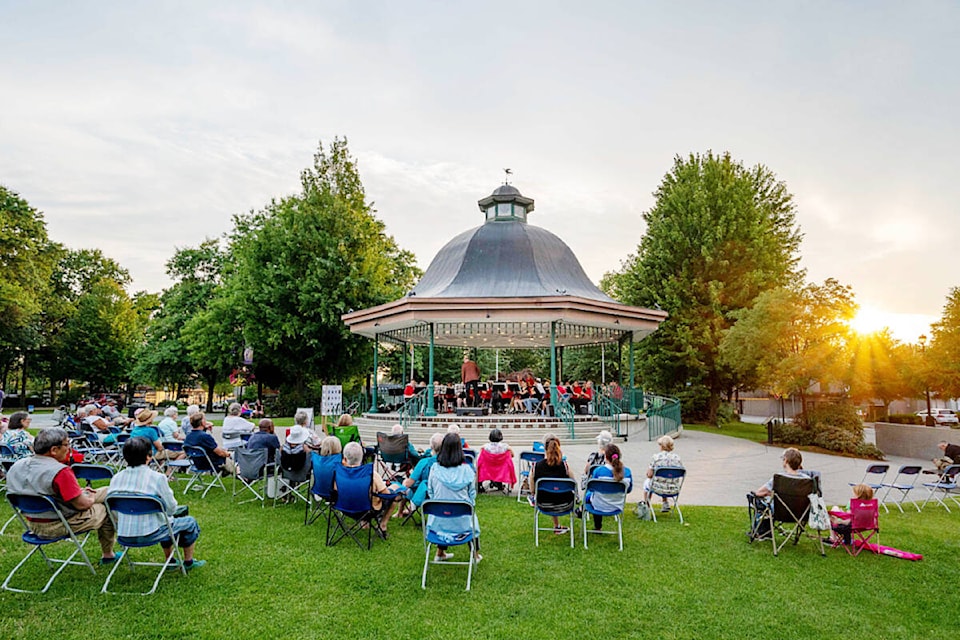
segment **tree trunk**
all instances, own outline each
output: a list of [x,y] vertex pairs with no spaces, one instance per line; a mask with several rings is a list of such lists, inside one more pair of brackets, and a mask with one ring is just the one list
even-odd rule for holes
[[208,392],[207,393],[206,413],[211,413],[212,411],[214,389],[216,382],[216,374],[211,374],[207,379]]

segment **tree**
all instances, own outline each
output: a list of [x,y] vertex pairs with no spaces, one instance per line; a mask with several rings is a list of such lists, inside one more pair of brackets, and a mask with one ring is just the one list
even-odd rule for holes
[[892,337],[888,329],[882,331],[863,335],[854,333],[850,337],[847,350],[849,354],[848,367],[844,377],[851,399],[859,403],[880,400],[887,411],[892,401],[911,395],[916,385],[912,383],[909,372],[916,369],[914,349],[901,344]]
[[207,308],[194,315],[186,322],[181,331],[181,339],[190,363],[207,385],[207,412],[212,411],[213,394],[216,386],[240,360],[240,353],[243,348],[243,337],[238,323],[236,311],[229,298],[217,297],[212,300]]
[[719,359],[719,345],[725,331],[734,325],[738,311],[750,308],[761,291],[798,282],[802,278],[797,256],[801,235],[793,220],[795,208],[791,194],[769,169],[760,164],[748,169],[728,155],[708,154],[677,158],[655,193],[655,206],[643,216],[648,228],[636,252],[625,260],[619,272],[606,274],[601,285],[609,294],[627,304],[664,309],[671,314],[655,333],[638,345],[638,365],[644,384],[658,391],[687,397],[705,397],[704,407],[684,407],[689,412],[702,414],[714,421],[722,393],[729,393],[737,384],[736,374]]
[[954,287],[949,293],[940,320],[932,325],[932,341],[929,350],[929,360],[931,371],[931,386],[941,397],[954,398],[960,397],[960,287]]
[[272,363],[301,394],[309,378],[341,382],[371,368],[373,352],[367,340],[351,335],[341,320],[341,315],[351,310],[375,306],[403,296],[420,274],[412,254],[397,247],[367,201],[354,159],[349,155],[346,140],[335,139],[328,151],[321,143],[312,166],[301,173],[301,193],[274,202],[259,212],[236,217],[229,250],[233,261],[222,292],[242,329],[245,344],[253,348],[257,362]]
[[828,279],[821,285],[810,284],[800,290],[782,287],[759,293],[753,306],[738,313],[736,323],[726,331],[720,345],[721,361],[742,380],[749,381],[749,386],[767,389],[779,396],[795,394],[801,398],[801,403],[805,408],[805,396],[815,383],[827,385],[842,382],[847,369],[845,349],[850,330],[847,324],[857,309],[850,287],[839,284],[836,280]]

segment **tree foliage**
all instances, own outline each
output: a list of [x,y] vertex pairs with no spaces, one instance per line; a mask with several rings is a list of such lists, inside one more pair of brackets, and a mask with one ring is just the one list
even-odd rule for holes
[[707,406],[702,408],[708,419],[714,420],[721,395],[737,385],[735,372],[719,358],[719,347],[723,334],[735,323],[737,313],[752,306],[760,292],[794,283],[801,279],[797,256],[801,235],[794,221],[795,208],[791,194],[769,169],[759,164],[749,169],[729,156],[710,153],[675,158],[674,164],[657,189],[655,206],[643,216],[648,227],[636,253],[627,258],[619,272],[607,274],[601,284],[609,294],[627,304],[664,309],[671,315],[637,350],[638,366],[645,385],[663,393],[679,393],[689,386],[704,389]]
[[955,398],[960,397],[960,287],[954,287],[949,293],[940,320],[932,325],[932,342],[928,353],[932,372],[930,377],[931,387],[944,397]]

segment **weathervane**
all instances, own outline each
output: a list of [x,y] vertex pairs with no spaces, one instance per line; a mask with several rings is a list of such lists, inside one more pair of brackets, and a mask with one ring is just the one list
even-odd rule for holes
[[509,186],[509,182],[510,176],[513,174],[512,169],[508,168],[504,168],[505,177],[504,184]]

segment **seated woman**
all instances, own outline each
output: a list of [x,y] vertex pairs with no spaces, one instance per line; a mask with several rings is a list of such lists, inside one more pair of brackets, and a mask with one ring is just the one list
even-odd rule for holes
[[[595,467],[591,474],[591,478],[611,478],[617,481],[627,480],[627,487],[626,494],[633,490],[633,482],[631,470],[623,465],[620,451],[618,446],[612,443],[607,445],[604,450],[605,463],[601,466]],[[611,496],[619,498],[624,494],[606,494],[586,492],[584,500],[597,510],[604,511],[613,511],[619,508],[622,499],[612,500]],[[593,513],[594,528],[597,532],[601,530],[603,516]]]
[[596,439],[598,447],[598,450],[591,453],[588,457],[584,473],[584,479],[592,477],[592,471],[597,467],[602,466],[605,462],[605,447],[613,442],[613,437],[610,431],[606,430],[602,430],[598,435]]
[[0,437],[0,444],[6,445],[12,449],[14,457],[19,459],[33,454],[33,444],[34,438],[27,430],[32,419],[31,415],[27,412],[19,411],[12,414],[9,418],[6,431]]
[[490,490],[502,490],[506,487],[507,491],[517,480],[513,462],[513,452],[509,445],[503,441],[503,436],[500,429],[494,428],[489,432],[489,442],[482,447],[477,461],[479,490],[484,492],[483,481],[490,480]]
[[[449,433],[444,436],[436,462],[431,468],[428,480],[428,494],[431,499],[465,501],[475,505],[476,496],[475,473],[473,467],[465,462],[459,435],[455,433]],[[478,533],[472,544],[475,561],[479,562],[483,559],[479,552],[479,525],[474,514],[473,524],[468,516],[438,519],[433,517],[428,518],[427,527],[442,537],[446,535],[452,542],[458,536],[473,529]],[[436,561],[448,560],[453,557],[453,553],[447,553],[447,545],[437,545]]]
[[[408,500],[418,507],[427,499],[428,481],[430,470],[436,462],[445,435],[441,433],[433,433],[430,439],[431,451],[420,459],[408,478],[403,481]],[[408,515],[409,511],[403,515]]]
[[[568,478],[573,479],[572,473],[563,457],[559,441],[555,435],[548,434],[545,439],[545,455],[544,459],[536,463],[531,473],[530,486],[535,491],[537,481],[544,478]],[[560,510],[575,501],[576,496],[571,492],[567,494],[551,494],[549,503],[540,500],[541,506],[545,508],[554,508]],[[567,527],[560,525],[558,516],[553,516],[554,526],[554,532],[558,535],[565,535],[568,531]]]
[[[674,451],[674,440],[669,436],[663,436],[656,441],[660,449],[652,458],[646,473],[646,480],[644,484],[644,501],[649,505],[651,496],[654,490],[668,492],[676,489],[679,480],[654,478],[655,470],[662,467],[684,467],[678,455]],[[661,512],[669,512],[669,505],[665,499],[661,508]]]
[[[387,535],[387,525],[397,502],[389,496],[390,492],[381,476],[377,473],[372,473],[372,491],[371,504],[378,520],[376,524],[385,539]],[[343,467],[360,467],[363,463],[364,450],[360,443],[350,442],[343,447]]]

